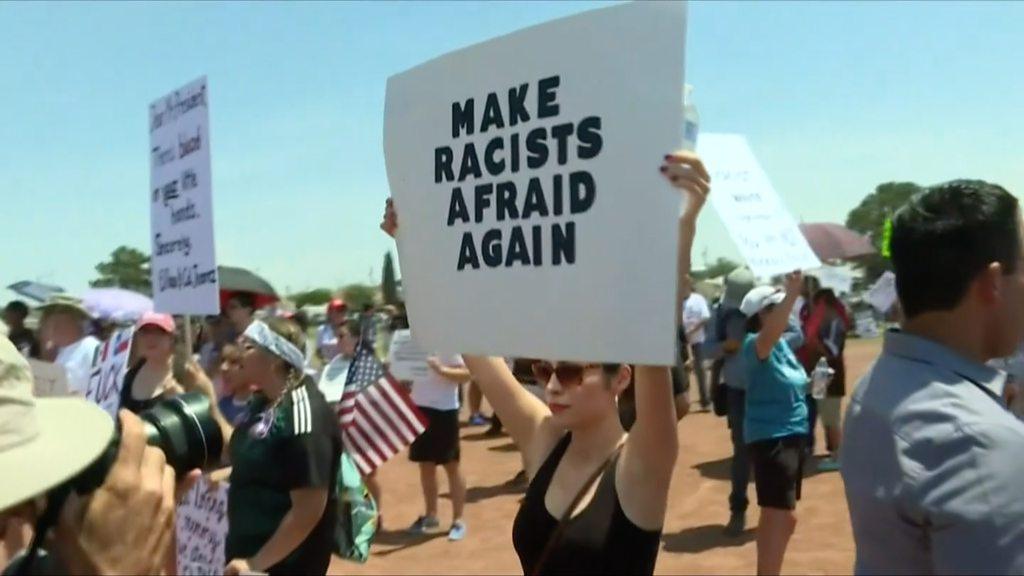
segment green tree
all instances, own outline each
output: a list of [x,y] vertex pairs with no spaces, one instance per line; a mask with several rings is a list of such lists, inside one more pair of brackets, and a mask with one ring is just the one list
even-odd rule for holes
[[382,271],[382,275],[381,290],[384,304],[396,305],[400,302],[398,294],[397,280],[391,253],[387,252],[385,255]]
[[88,283],[93,287],[118,287],[146,294],[151,294],[150,257],[139,250],[126,246],[120,246],[112,252],[109,260],[98,264],[95,268],[100,277]]
[[891,270],[891,263],[880,255],[882,234],[885,221],[909,200],[913,195],[922,190],[920,186],[911,182],[889,182],[878,185],[874,192],[865,197],[847,216],[846,227],[850,229],[870,237],[879,253],[862,259],[859,264],[864,270],[864,281],[869,284],[874,282],[884,271]]
[[330,301],[333,296],[333,292],[329,289],[325,288],[317,288],[288,296],[288,299],[292,301],[298,309],[308,305],[320,305],[325,304]]
[[715,278],[726,275],[741,266],[741,264],[728,258],[719,257],[709,266],[705,270],[692,272],[691,275],[695,281],[699,281],[707,279]]
[[368,304],[373,305],[377,299],[379,289],[375,286],[364,284],[351,284],[342,288],[341,293],[350,311],[360,311]]

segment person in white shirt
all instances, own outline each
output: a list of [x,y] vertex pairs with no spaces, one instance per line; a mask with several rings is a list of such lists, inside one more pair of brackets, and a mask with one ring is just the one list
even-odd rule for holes
[[683,305],[682,316],[682,321],[687,343],[690,349],[692,364],[692,369],[697,379],[701,410],[707,411],[711,403],[708,387],[707,376],[704,365],[703,345],[706,337],[705,329],[711,315],[706,299],[693,289],[693,280],[688,275],[684,281],[684,285],[690,292]]
[[65,369],[69,392],[76,395],[85,396],[95,358],[101,342],[96,338],[86,334],[85,325],[90,318],[89,314],[82,306],[79,299],[64,295],[55,295],[40,307],[42,331],[47,342],[45,346],[57,349],[56,363]]
[[426,361],[429,369],[424,376],[414,379],[411,394],[413,401],[428,419],[428,427],[410,446],[410,460],[418,463],[426,510],[408,530],[412,533],[420,534],[437,529],[440,525],[437,511],[438,503],[437,466],[443,466],[447,475],[453,508],[453,521],[447,537],[452,541],[463,540],[466,528],[462,518],[466,495],[466,484],[459,465],[460,456],[459,435],[459,385],[470,380],[471,376],[459,354],[440,357],[429,357]]
[[347,306],[345,302],[339,298],[335,298],[328,303],[327,312],[327,322],[320,326],[317,333],[316,346],[316,355],[324,366],[330,363],[339,352],[338,332],[346,322]]

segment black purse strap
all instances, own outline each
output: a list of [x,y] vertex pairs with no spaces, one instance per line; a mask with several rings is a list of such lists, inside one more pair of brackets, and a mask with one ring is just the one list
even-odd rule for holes
[[619,444],[608,458],[591,476],[584,484],[562,516],[555,531],[549,539],[538,561],[534,566],[531,576],[539,576],[553,552],[561,542],[572,514],[593,486],[615,462],[624,445],[624,441]]

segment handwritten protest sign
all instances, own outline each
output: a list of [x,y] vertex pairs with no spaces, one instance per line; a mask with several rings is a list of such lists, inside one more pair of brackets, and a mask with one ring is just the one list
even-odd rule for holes
[[856,313],[855,318],[855,325],[854,330],[859,337],[864,338],[876,338],[879,334],[879,329],[878,324],[870,310],[867,310]]
[[673,363],[678,199],[656,169],[664,154],[679,147],[681,138],[686,5],[660,2],[627,4],[593,11],[532,27],[443,56],[388,79],[385,109],[384,143],[389,183],[402,222],[397,239],[409,314],[420,345],[437,353],[476,353],[583,360],[669,364]]
[[35,359],[28,359],[34,380],[33,395],[37,397],[45,397],[64,396],[69,394],[68,387],[67,376],[63,367],[53,363],[40,361]]
[[819,281],[822,288],[831,290],[837,295],[849,294],[853,286],[854,276],[852,272],[845,268],[837,266],[822,266],[821,268],[808,271],[808,274],[816,277]]
[[429,368],[426,362],[427,355],[417,344],[413,338],[410,330],[398,330],[393,335],[388,355],[389,369],[393,377],[400,381],[414,381],[429,376]]
[[225,555],[225,540],[228,532],[227,501],[228,483],[221,483],[212,489],[204,476],[195,484],[176,510],[177,571],[180,575],[222,575],[226,564]]
[[134,328],[126,328],[116,332],[106,341],[100,347],[93,369],[86,394],[86,399],[97,404],[115,418],[120,404],[120,395],[124,382],[132,340]]
[[155,311],[174,314],[219,314],[219,293],[214,244],[211,180],[208,93],[206,79],[203,77],[153,102],[149,108],[150,152],[150,194],[152,247],[151,278]]
[[864,299],[873,306],[880,313],[887,313],[892,307],[898,299],[896,288],[896,278],[894,273],[886,270],[870,289]]
[[757,276],[768,277],[793,271],[820,267],[821,263],[815,255],[760,166],[743,136],[731,134],[705,134],[700,135],[697,150],[710,174],[713,191],[709,198],[748,265]]

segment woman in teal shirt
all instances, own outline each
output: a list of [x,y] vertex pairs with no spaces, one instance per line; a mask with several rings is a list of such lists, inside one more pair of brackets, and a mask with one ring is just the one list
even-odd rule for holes
[[761,510],[757,541],[759,575],[780,574],[787,545],[796,525],[795,506],[799,498],[803,450],[808,428],[808,409],[805,399],[808,377],[793,352],[802,344],[803,338],[798,327],[789,328],[791,314],[802,287],[802,276],[799,271],[786,276],[785,291],[765,286],[755,288],[748,293],[741,305],[741,310],[748,318],[748,334],[744,340],[741,353],[746,365],[748,376],[744,433],[749,455],[753,466],[759,506]]

